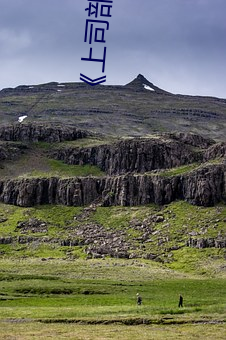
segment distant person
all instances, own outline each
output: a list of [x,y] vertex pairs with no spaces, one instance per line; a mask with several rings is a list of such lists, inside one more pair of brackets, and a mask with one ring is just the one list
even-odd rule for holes
[[183,298],[181,294],[179,296],[179,302],[178,307],[180,307],[178,308],[183,307]]
[[137,294],[137,305],[141,305],[142,303],[142,298],[138,292]]

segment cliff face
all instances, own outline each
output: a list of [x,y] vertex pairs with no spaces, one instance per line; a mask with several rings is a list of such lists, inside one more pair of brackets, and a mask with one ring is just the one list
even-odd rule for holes
[[154,170],[155,169],[162,169],[175,167],[186,164],[195,162],[202,159],[201,152],[195,152],[188,146],[179,141],[154,139],[134,140],[128,140],[110,145],[105,145],[83,148],[66,148],[55,151],[52,155],[55,158],[69,164],[90,164],[98,166],[109,175],[116,175],[134,172],[138,173],[142,173]]
[[27,148],[25,145],[21,144],[16,144],[0,143],[0,161],[7,160],[13,160],[18,157],[21,153],[24,153]]
[[215,142],[213,139],[205,137],[205,138],[200,135],[193,134],[189,133],[185,133],[177,132],[175,133],[166,133],[165,135],[169,137],[171,139],[176,140],[184,144],[190,145],[196,147],[203,149],[206,149],[212,145],[216,143]]
[[166,178],[158,176],[136,175],[127,175],[98,178],[91,177],[85,178],[81,178],[59,179],[60,178],[8,180],[4,182],[0,182],[0,200],[5,203],[23,206],[32,206],[38,204],[58,204],[78,206],[90,204],[98,200],[105,206],[114,205],[130,206],[146,204],[154,202],[161,205],[169,203],[176,199],[183,199],[194,204],[206,206],[212,205],[225,198],[226,192],[226,165],[212,165],[210,166],[190,173],[190,174]]
[[204,161],[207,161],[214,158],[225,157],[226,155],[226,143],[225,143],[221,142],[223,143],[218,143],[213,145],[207,149],[204,153]]
[[80,138],[84,138],[92,134],[85,131],[79,130],[74,127],[64,126],[65,127],[51,125],[51,126],[32,124],[16,124],[0,127],[0,140],[7,141],[16,141],[29,142],[27,141],[36,142],[40,141],[51,142],[60,142],[68,140],[75,140]]
[[[224,157],[226,148],[224,143],[215,144],[210,140],[193,134],[173,134],[145,139],[131,139],[112,144],[81,148],[66,147],[55,149],[52,153],[51,157],[69,164],[87,164],[96,165],[108,174],[105,178],[87,177],[62,179],[55,177],[50,178],[12,179],[0,181],[0,202],[22,206],[32,206],[38,204],[58,204],[78,206],[87,205],[99,200],[104,205],[119,205],[128,206],[148,204],[153,202],[162,205],[177,199],[182,199],[197,205],[210,206],[225,198],[226,188],[225,180],[226,164],[216,164],[200,167],[186,174],[168,177],[162,176],[153,170],[167,169],[218,157]],[[60,128],[25,124],[20,124],[5,128],[0,128],[0,139],[14,141],[38,141],[57,142],[85,137],[87,133],[74,128],[64,127]],[[0,160],[13,159],[26,145],[15,143],[2,142],[0,146]],[[143,174],[151,171],[151,174]]]

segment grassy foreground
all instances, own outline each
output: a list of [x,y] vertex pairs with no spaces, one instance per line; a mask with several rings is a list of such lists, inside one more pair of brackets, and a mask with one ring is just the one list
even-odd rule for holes
[[[191,339],[201,333],[201,338],[214,339],[223,339],[226,329],[226,302],[225,279],[214,279],[179,273],[166,268],[159,264],[143,260],[121,260],[117,259],[93,260],[77,260],[49,259],[44,261],[40,259],[8,259],[0,259],[1,274],[0,279],[0,318],[1,332],[0,339],[28,339],[49,338],[62,339],[66,337],[72,339],[163,339],[180,338],[186,335],[185,339]],[[136,304],[136,295],[137,291],[143,296],[143,304],[139,308]],[[179,309],[177,305],[179,292],[184,296],[184,307]]]
[[225,340],[225,325],[201,325],[203,324],[187,325],[159,326],[153,325],[131,326],[111,325],[94,325],[54,324],[48,325],[30,322],[25,324],[23,323],[20,324],[0,322],[1,332],[0,339],[15,339],[19,340],[42,339],[62,339],[85,340],[124,340],[139,339],[146,340],[173,339],[171,340],[180,339],[185,339],[187,340],[194,339]]
[[[0,339],[105,339],[143,339],[224,339],[226,335],[226,300],[225,253],[224,249],[210,248],[203,249],[189,248],[185,244],[190,232],[196,232],[198,237],[215,237],[220,233],[225,234],[226,207],[222,204],[209,208],[194,207],[185,202],[178,201],[161,208],[152,205],[141,207],[100,207],[86,215],[84,207],[43,206],[28,208],[0,205],[0,215],[1,219],[0,238],[14,237],[12,244],[0,244]],[[161,253],[164,262],[156,262],[142,258],[132,259],[115,259],[106,257],[102,259],[88,259],[82,246],[69,247],[54,243],[45,243],[43,239],[65,239],[73,237],[72,231],[77,230],[81,224],[96,223],[112,230],[127,230],[128,240],[136,242],[139,230],[133,229],[131,221],[139,222],[155,214],[164,215],[165,221],[154,224],[150,250],[155,254]],[[35,231],[17,228],[18,222],[35,218],[46,224],[46,228]],[[31,237],[35,239],[30,243],[16,243],[17,237]],[[143,304],[139,308],[136,304],[136,292],[142,294]],[[184,308],[178,308],[178,297],[181,293],[184,298]],[[168,243],[159,245],[158,239],[168,237]],[[170,251],[166,248],[181,245],[179,249]],[[149,252],[149,242],[146,247]]]

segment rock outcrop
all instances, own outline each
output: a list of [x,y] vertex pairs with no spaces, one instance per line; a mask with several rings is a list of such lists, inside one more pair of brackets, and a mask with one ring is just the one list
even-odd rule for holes
[[226,156],[226,143],[221,142],[213,145],[207,149],[204,153],[204,161],[207,161],[216,158],[221,158]]
[[143,173],[157,169],[162,169],[171,168],[199,161],[202,159],[202,153],[198,151],[194,152],[192,148],[181,142],[168,139],[153,138],[151,139],[140,139],[120,141],[111,145],[103,145],[84,148],[62,148],[54,152],[51,156],[56,159],[61,160],[68,164],[81,164],[79,165],[87,164],[96,165],[109,175],[119,175],[134,172],[139,173]]
[[24,153],[27,148],[26,145],[20,144],[4,143],[0,143],[0,161],[7,160],[13,160],[18,157],[21,153]]
[[187,243],[186,245],[190,247],[202,249],[205,248],[209,248],[213,247],[218,248],[226,248],[226,239],[223,237],[218,237],[216,238],[202,238],[198,239],[190,238]]
[[62,179],[58,178],[43,178],[8,180],[0,182],[0,202],[22,206],[32,206],[38,204],[60,204],[72,206],[81,206],[90,204],[97,200],[102,200],[102,204],[106,206],[114,205],[133,206],[148,204],[152,202],[162,205],[177,199],[183,199],[196,205],[211,206],[225,198],[226,194],[226,165],[220,164],[197,169],[188,174],[169,177],[162,177],[158,175],[140,175],[132,174],[99,178],[95,177]]
[[150,93],[163,94],[173,95],[171,93],[164,90],[158,87],[152,83],[147,80],[142,74],[139,74],[134,80],[124,86],[124,88],[134,90],[137,92],[142,91],[146,91],[144,86],[149,86],[147,87],[151,89]]
[[191,133],[185,133],[177,132],[175,133],[167,133],[163,135],[167,136],[171,139],[179,141],[184,144],[186,144],[203,149],[206,149],[212,145],[216,143],[215,142],[214,140],[210,138],[204,137],[203,136]]
[[[201,166],[190,172],[175,176],[163,176],[160,170],[172,168],[218,157],[225,157],[225,144],[213,144],[212,140],[191,134],[179,134],[159,136],[146,139],[130,139],[107,145],[101,145],[83,148],[65,147],[58,148],[53,150],[51,157],[69,164],[76,164],[80,165],[87,164],[95,165],[107,173],[107,177],[86,177],[65,179],[54,177],[50,178],[10,179],[0,181],[0,201],[9,204],[24,206],[32,206],[38,204],[60,204],[72,206],[81,206],[90,204],[95,201],[101,201],[102,205],[109,206],[114,205],[133,206],[148,204],[152,202],[160,205],[167,204],[176,199],[182,199],[197,205],[210,206],[226,198],[226,167],[224,163]],[[87,133],[75,129],[50,127],[25,124],[19,124],[6,129],[0,129],[0,138],[5,140],[40,141],[56,142],[85,137]],[[10,154],[16,153],[20,148],[27,147],[22,144],[4,142],[0,148],[0,161],[9,158]]]
[[58,126],[50,125],[52,126],[37,124],[22,124],[17,124],[0,127],[0,140],[6,141],[39,142],[37,141],[54,142],[60,142],[70,140],[75,140],[80,138],[84,138],[92,134],[86,131],[79,130],[73,126],[72,127],[68,126]]

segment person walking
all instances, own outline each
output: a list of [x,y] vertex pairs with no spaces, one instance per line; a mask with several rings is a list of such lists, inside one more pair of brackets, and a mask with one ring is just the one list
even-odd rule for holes
[[142,298],[138,292],[137,294],[137,304],[139,307],[142,303]]
[[180,307],[178,308],[183,307],[183,297],[180,293],[179,298],[179,302],[178,307]]

